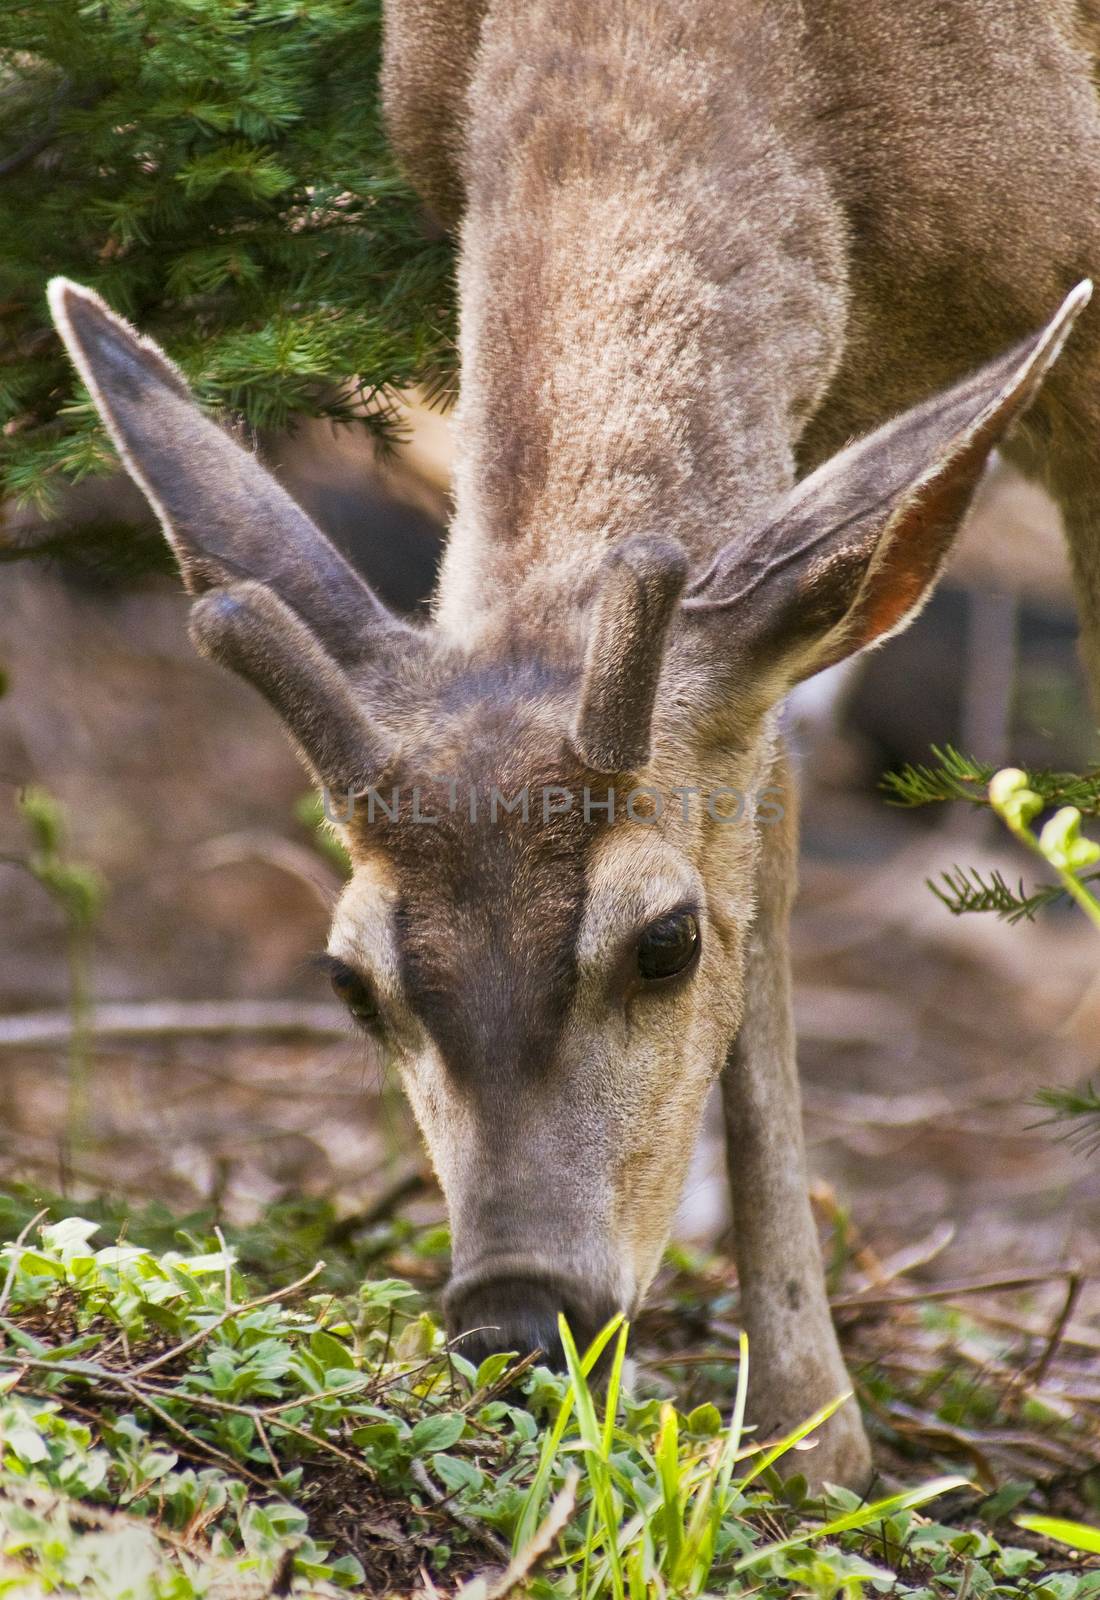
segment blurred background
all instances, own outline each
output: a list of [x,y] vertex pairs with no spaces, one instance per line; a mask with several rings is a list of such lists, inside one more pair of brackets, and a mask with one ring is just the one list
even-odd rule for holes
[[[3,567],[0,662],[10,682],[0,710],[0,1183],[164,1201],[181,1211],[209,1205],[236,1223],[289,1196],[325,1197],[350,1227],[400,1202],[425,1221],[444,1214],[398,1089],[346,1023],[311,959],[322,947],[343,870],[315,828],[307,784],[270,710],[245,686],[194,656],[186,637],[186,600],[171,574],[132,576],[94,560],[101,530],[129,523],[138,544],[155,536],[136,491],[118,476],[69,490],[50,521],[9,505],[2,528],[9,546],[50,545],[53,528],[67,529],[62,554]],[[925,882],[958,863],[1033,882],[1037,873],[985,813],[891,807],[878,787],[883,773],[950,741],[981,760],[1080,769],[1098,757],[1075,654],[1075,625],[1056,514],[1044,496],[1000,465],[991,476],[948,578],[915,626],[880,652],[804,687],[788,710],[803,786],[804,850],[795,949],[806,1130],[822,1220],[847,1247],[883,1261],[904,1252],[929,1280],[1100,1264],[1100,1163],[1062,1141],[1030,1102],[1040,1086],[1081,1083],[1100,1066],[1100,945],[1077,912],[1054,910],[1012,928],[990,916],[952,917]],[[415,611],[431,588],[447,506],[451,437],[445,416],[412,400],[404,411],[402,445],[382,460],[363,431],[311,421],[265,450],[292,491],[393,604]],[[100,873],[107,892],[86,941],[24,864],[32,846],[16,798],[27,783],[48,788],[68,819],[64,855]],[[680,1237],[702,1245],[720,1240],[728,1224],[717,1125],[710,1117],[681,1207]],[[73,990],[87,942],[90,1045],[73,1088]]]

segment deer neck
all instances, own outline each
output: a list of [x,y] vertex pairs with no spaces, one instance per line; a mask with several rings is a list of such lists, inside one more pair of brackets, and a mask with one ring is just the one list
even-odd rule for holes
[[843,237],[837,209],[800,126],[790,34],[782,40],[771,8],[693,7],[633,0],[539,0],[493,11],[471,89],[466,160],[468,201],[460,259],[461,364],[455,516],[436,605],[440,626],[468,639],[506,610],[544,618],[548,604],[582,597],[606,544],[627,533],[660,532],[678,537],[700,564],[794,482],[794,444],[836,369],[843,336],[845,293]]

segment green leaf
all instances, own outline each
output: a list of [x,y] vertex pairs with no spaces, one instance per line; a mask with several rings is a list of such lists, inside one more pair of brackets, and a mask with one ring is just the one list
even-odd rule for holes
[[424,1418],[413,1427],[409,1445],[415,1455],[423,1455],[433,1451],[446,1451],[461,1438],[466,1426],[466,1418],[459,1413],[442,1413]]
[[351,1350],[343,1343],[324,1330],[318,1330],[312,1336],[310,1342],[311,1351],[325,1369],[340,1368],[355,1369],[355,1361]]
[[721,1414],[715,1405],[708,1402],[695,1407],[688,1415],[685,1422],[686,1430],[692,1434],[704,1437],[715,1437],[722,1431],[723,1423]]
[[484,1473],[473,1463],[464,1458],[437,1452],[432,1459],[433,1471],[448,1490],[453,1492],[467,1490],[473,1493],[482,1493],[487,1481]]
[[1092,1554],[1100,1554],[1100,1528],[1069,1520],[1037,1515],[1021,1515],[1013,1519],[1017,1526],[1074,1549]]
[[475,1383],[476,1389],[488,1389],[496,1384],[517,1358],[517,1352],[497,1352],[483,1359],[477,1369]]

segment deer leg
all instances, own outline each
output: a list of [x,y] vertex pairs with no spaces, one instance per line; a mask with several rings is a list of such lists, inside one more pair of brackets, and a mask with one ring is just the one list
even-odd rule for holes
[[1100,717],[1100,485],[1095,462],[1080,461],[1055,468],[1051,475],[1051,487],[1062,513],[1065,533],[1068,542],[1080,632],[1079,651],[1090,694],[1094,717]]
[[[772,781],[788,799],[784,820],[760,828],[757,914],[746,957],[746,1001],[744,1019],[721,1078],[734,1223],[735,1254],[741,1287],[741,1315],[749,1340],[749,1414],[761,1441],[783,1435],[850,1387],[827,1301],[820,1248],[809,1199],[791,1004],[788,928],[796,877],[797,814],[784,756],[779,757]],[[788,1473],[803,1472],[814,1485],[832,1482],[862,1490],[871,1472],[870,1451],[856,1402],[851,1398],[820,1431],[813,1453],[788,1455],[780,1464]]]

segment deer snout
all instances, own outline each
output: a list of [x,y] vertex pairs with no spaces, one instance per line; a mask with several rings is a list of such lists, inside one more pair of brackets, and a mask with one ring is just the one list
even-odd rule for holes
[[536,1349],[544,1351],[547,1364],[560,1371],[565,1364],[558,1322],[559,1314],[564,1314],[581,1355],[618,1308],[610,1296],[566,1281],[508,1276],[453,1283],[446,1293],[443,1302],[448,1332],[460,1353],[475,1364],[498,1352],[516,1352],[520,1357]]

